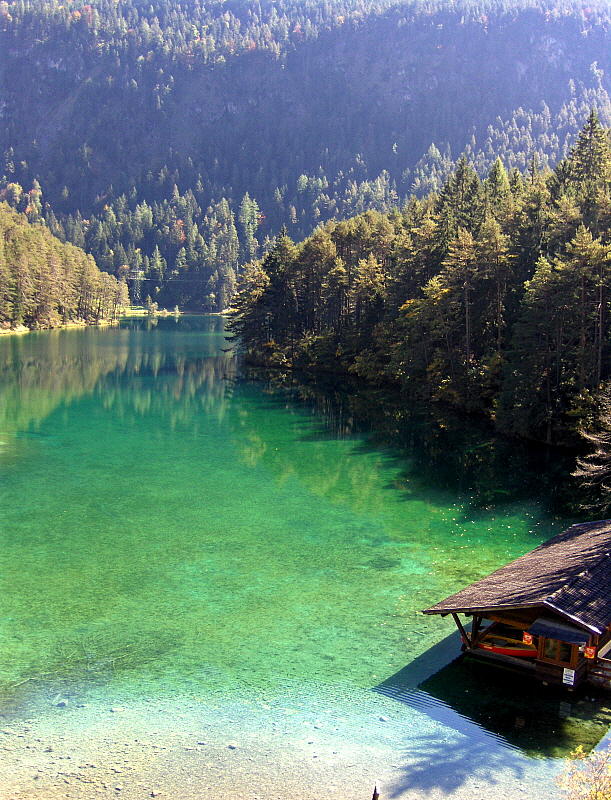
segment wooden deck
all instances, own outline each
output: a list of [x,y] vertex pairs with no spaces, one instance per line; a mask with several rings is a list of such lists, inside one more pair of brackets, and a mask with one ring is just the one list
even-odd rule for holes
[[[482,661],[495,662],[500,666],[523,673],[528,672],[535,675],[542,683],[560,684],[562,679],[558,666],[528,659],[499,654],[476,647],[464,647],[465,655]],[[580,664],[576,670],[575,681],[576,685],[584,681],[606,690],[611,690],[611,641],[609,641],[601,651],[594,662]]]
[[529,671],[534,672],[535,668],[534,661],[528,659],[520,658],[502,654],[476,647],[466,649],[465,653],[472,657],[486,661],[491,661],[522,671]]

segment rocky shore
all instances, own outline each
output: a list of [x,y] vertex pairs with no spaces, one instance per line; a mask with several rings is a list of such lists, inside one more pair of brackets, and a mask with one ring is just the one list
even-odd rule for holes
[[[353,721],[339,720],[331,709],[323,710],[317,719],[297,708],[271,708],[264,703],[249,708],[212,707],[193,698],[181,704],[158,700],[118,706],[102,703],[80,703],[56,698],[48,712],[26,718],[0,717],[0,797],[5,800],[92,800],[100,798],[191,800],[217,796],[233,800],[335,800],[369,800],[376,782],[383,800],[443,800],[482,800],[490,795],[493,783],[495,800],[521,800],[530,796],[544,775],[525,767],[521,757],[509,757],[504,765],[490,764],[490,772],[462,770],[458,764],[423,763],[421,757],[397,747],[397,732],[405,725],[401,714],[380,718],[356,729]],[[560,797],[546,771],[546,798]],[[451,736],[447,741],[449,752],[457,745]]]

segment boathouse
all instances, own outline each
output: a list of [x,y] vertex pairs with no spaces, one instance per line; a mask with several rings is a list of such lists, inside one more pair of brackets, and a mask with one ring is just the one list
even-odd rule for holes
[[[539,681],[575,687],[585,681],[611,688],[611,519],[574,525],[525,555],[424,611],[428,614],[452,615],[461,635],[464,651],[531,671]],[[462,623],[459,614],[472,618],[471,627]]]

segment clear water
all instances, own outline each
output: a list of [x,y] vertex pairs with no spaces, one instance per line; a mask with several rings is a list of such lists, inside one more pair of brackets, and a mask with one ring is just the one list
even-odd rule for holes
[[[527,464],[489,455],[505,446],[473,430],[469,436],[469,458],[443,439],[444,424],[436,425],[436,438],[421,434],[417,422],[403,424],[400,449],[388,447],[373,429],[353,423],[353,408],[338,415],[337,402],[299,401],[294,394],[242,378],[218,317],[131,321],[121,328],[59,331],[0,339],[0,638],[0,683],[5,710],[14,713],[61,687],[62,693],[171,698],[195,692],[209,702],[265,701],[268,708],[299,695],[301,709],[334,701],[358,727],[359,708],[393,710],[402,749],[415,723],[409,714],[468,737],[475,728],[486,737],[486,759],[513,748],[528,756],[562,756],[578,742],[595,745],[608,726],[606,703],[581,700],[568,711],[555,696],[549,702],[556,732],[551,738],[527,723],[527,737],[511,737],[494,715],[508,704],[501,694],[482,712],[455,700],[456,673],[416,690],[456,654],[451,621],[419,615],[421,609],[528,550],[568,523],[549,514]],[[488,699],[507,686],[514,697],[513,677],[484,684]]]

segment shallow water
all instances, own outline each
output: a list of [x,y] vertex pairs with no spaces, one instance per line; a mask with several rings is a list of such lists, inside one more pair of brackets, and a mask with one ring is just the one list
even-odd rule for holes
[[[310,722],[330,707],[344,719],[341,737],[383,745],[386,753],[411,753],[394,790],[397,797],[407,785],[429,790],[423,762],[446,758],[455,784],[462,783],[457,765],[466,748],[485,766],[519,756],[521,770],[552,777],[560,757],[580,742],[593,747],[609,723],[605,701],[567,703],[550,694],[543,713],[508,723],[502,687],[515,679],[488,680],[483,694],[494,699],[483,712],[456,699],[457,672],[425,683],[457,653],[455,640],[430,650],[452,632],[452,621],[420,616],[421,609],[528,550],[568,524],[547,512],[548,498],[523,491],[532,463],[510,464],[523,474],[520,493],[506,477],[507,461],[486,456],[505,445],[475,432],[470,435],[470,458],[486,467],[454,483],[431,463],[451,462],[456,454],[431,460],[431,441],[408,431],[401,449],[386,447],[367,426],[327,424],[322,405],[241,377],[218,317],[134,321],[119,329],[58,331],[0,339],[0,590],[0,678],[5,714],[17,716],[47,709],[57,695],[96,702],[196,697],[213,707],[233,708],[233,737],[254,728],[260,733],[288,705]],[[386,720],[371,728],[376,713]]]

